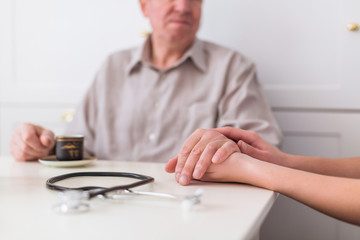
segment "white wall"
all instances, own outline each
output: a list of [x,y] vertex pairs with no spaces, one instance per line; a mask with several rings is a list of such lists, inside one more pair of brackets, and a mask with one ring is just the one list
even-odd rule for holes
[[[349,32],[345,26],[351,22],[360,23],[360,2],[356,0],[319,0],[315,1],[261,0],[256,1],[238,0],[204,0],[203,22],[198,36],[236,49],[251,58],[257,64],[259,77],[285,135],[284,150],[291,153],[335,157],[360,155],[358,145],[359,140],[360,98],[358,91],[360,83],[360,32]],[[30,121],[53,129],[60,134],[64,125],[63,114],[76,106],[106,55],[113,51],[142,43],[141,31],[149,30],[149,24],[142,18],[137,0],[0,0],[0,154],[8,154],[8,143],[12,132],[22,121]],[[262,231],[262,239],[359,239],[358,228],[344,224],[281,196],[266,221]]]

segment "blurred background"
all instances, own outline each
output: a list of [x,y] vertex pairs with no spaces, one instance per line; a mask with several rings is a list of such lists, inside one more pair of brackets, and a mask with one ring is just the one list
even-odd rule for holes
[[[203,15],[199,38],[212,41],[237,50],[251,59],[256,63],[260,81],[286,138],[282,149],[288,153],[329,157],[360,156],[359,144],[360,140],[360,71],[360,0],[319,0],[315,1],[263,0],[204,0]],[[0,0],[0,155],[9,155],[9,142],[13,130],[23,122],[31,122],[54,130],[56,134],[61,134],[66,123],[71,121],[75,109],[107,55],[118,50],[139,45],[144,39],[144,33],[151,31],[148,21],[142,17],[138,2],[134,0]],[[283,196],[279,196],[261,230],[261,239],[360,239],[360,228],[335,220]]]

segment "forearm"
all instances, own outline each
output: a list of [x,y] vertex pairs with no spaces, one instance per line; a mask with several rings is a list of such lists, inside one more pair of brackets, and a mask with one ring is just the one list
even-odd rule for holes
[[340,159],[332,158],[334,159],[326,158],[315,157],[305,156],[301,156],[286,154],[286,160],[283,165],[283,166],[305,171],[326,175],[333,176],[353,178],[360,178],[360,158],[344,158]]
[[326,214],[348,222],[360,225],[360,204],[357,196],[360,196],[360,180],[326,176],[292,169],[264,162],[256,161],[252,161],[246,165],[246,172],[251,175],[246,176],[249,180],[247,183],[269,189],[275,191],[292,198]]

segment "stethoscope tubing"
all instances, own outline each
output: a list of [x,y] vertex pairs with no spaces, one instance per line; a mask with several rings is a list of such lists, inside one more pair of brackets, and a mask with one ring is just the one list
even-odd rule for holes
[[[128,190],[131,188],[137,187],[154,181],[154,178],[149,176],[134,173],[124,172],[76,172],[74,173],[70,173],[57,176],[51,178],[46,181],[46,185],[48,189],[59,191],[68,191],[72,190],[77,191],[88,191],[89,195],[88,198],[90,199],[98,195],[105,195],[110,192],[118,190]],[[71,188],[58,185],[55,184],[56,182],[67,179],[75,177],[85,177],[83,176],[100,177],[124,177],[128,178],[139,179],[139,181],[129,184],[116,186],[107,188],[103,187],[95,186],[87,186],[75,188]],[[92,192],[90,190],[98,190]]]

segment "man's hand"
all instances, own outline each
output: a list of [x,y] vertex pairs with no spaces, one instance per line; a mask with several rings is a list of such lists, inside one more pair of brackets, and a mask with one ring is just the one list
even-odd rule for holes
[[183,185],[187,185],[192,178],[201,179],[211,163],[220,163],[229,157],[232,153],[240,151],[236,143],[219,132],[212,130],[198,129],[186,140],[178,154],[175,158],[170,159],[165,169],[169,173],[175,172],[175,177],[178,182]]
[[18,129],[13,132],[12,138],[10,142],[10,152],[14,158],[18,161],[25,161],[34,160],[48,155],[50,151],[54,148],[55,140],[54,133],[51,131],[35,125],[27,123],[23,123]]

